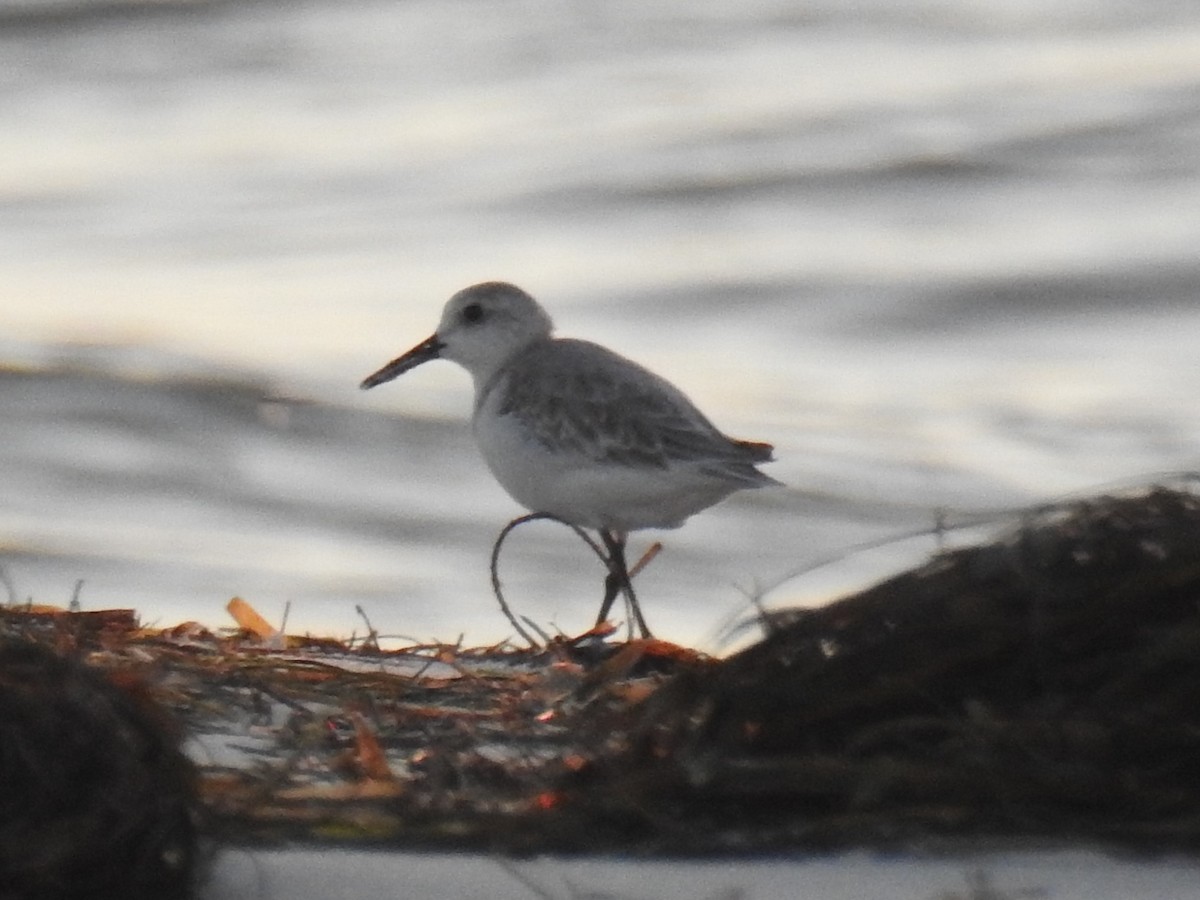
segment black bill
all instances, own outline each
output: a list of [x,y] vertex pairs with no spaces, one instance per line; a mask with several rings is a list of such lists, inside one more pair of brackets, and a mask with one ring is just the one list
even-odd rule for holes
[[391,380],[425,362],[438,358],[443,345],[435,334],[399,357],[393,360],[363,380],[360,385],[360,389],[369,389]]

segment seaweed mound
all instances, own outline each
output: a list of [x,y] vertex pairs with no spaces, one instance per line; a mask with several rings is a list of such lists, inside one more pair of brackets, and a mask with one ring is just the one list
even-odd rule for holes
[[[587,635],[535,650],[425,645],[393,651],[299,637],[266,647],[254,634],[215,635],[191,623],[160,632],[139,628],[129,611],[55,612],[0,608],[0,629],[51,646],[89,647],[88,662],[149,691],[192,732],[204,825],[222,840],[290,840],[506,851],[746,852],[859,845],[936,847],[1001,839],[1100,840],[1122,847],[1200,851],[1200,497],[1186,489],[1159,487],[1031,511],[996,541],[939,553],[923,565],[824,607],[771,613],[765,640],[723,661],[651,640],[609,645]],[[37,646],[0,641],[0,893],[24,898],[109,896],[184,897],[194,877],[196,848],[191,768],[154,714],[97,672]]]
[[1139,846],[1196,848],[1200,837],[1200,499],[1185,491],[1156,488],[1133,496],[1100,498],[1034,513],[999,542],[941,553],[926,564],[824,608],[782,615],[773,634],[701,678],[684,675],[662,689],[649,703],[639,740],[605,768],[609,807],[669,825],[663,843],[691,849],[712,841],[741,846],[827,845],[963,835],[1086,837]]
[[14,900],[86,900],[105,897],[164,900],[194,896],[197,862],[197,840],[193,817],[196,804],[190,764],[179,750],[177,738],[150,703],[116,686],[101,674],[33,642],[2,639],[0,643],[0,856],[0,896]]

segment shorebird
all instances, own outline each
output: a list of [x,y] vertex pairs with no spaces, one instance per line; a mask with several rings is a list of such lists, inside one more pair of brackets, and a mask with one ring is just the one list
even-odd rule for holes
[[627,533],[643,528],[677,528],[689,517],[739,490],[780,484],[756,467],[773,459],[771,444],[731,439],[718,430],[679,389],[642,366],[596,343],[554,336],[551,318],[529,294],[510,283],[486,282],[462,289],[447,301],[435,333],[362,381],[363,390],[382,384],[438,357],[458,363],[472,376],[475,390],[473,429],[478,446],[493,475],[512,498],[532,512],[598,532],[607,554],[608,574],[597,626],[604,622],[618,593],[625,592],[644,637],[650,636],[632,589],[625,557]]

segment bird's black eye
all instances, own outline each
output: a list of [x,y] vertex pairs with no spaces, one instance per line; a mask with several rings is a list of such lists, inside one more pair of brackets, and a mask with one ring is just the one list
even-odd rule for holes
[[475,324],[480,322],[484,317],[484,311],[482,307],[479,303],[470,303],[463,308],[462,313],[462,317],[465,322],[469,324]]

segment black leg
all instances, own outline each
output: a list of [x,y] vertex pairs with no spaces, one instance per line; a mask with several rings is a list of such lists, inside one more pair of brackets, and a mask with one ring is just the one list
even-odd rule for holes
[[609,571],[605,579],[605,592],[601,607],[595,625],[601,625],[606,621],[616,598],[623,588],[628,579],[624,555],[624,542],[619,540],[607,531],[601,530],[600,535],[607,553],[606,561]]
[[605,594],[596,624],[599,625],[606,621],[616,597],[623,592],[628,601],[642,638],[652,637],[641,611],[629,576],[625,554],[625,535],[601,529],[600,536],[608,555],[607,561],[609,572],[605,580]]

